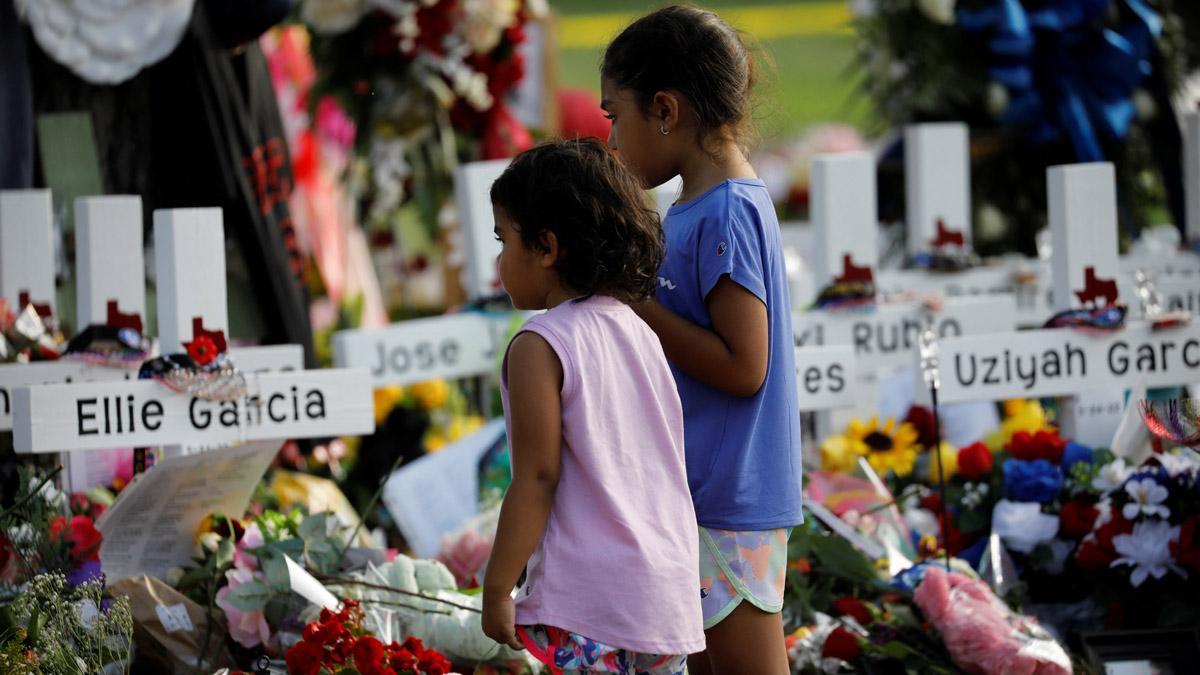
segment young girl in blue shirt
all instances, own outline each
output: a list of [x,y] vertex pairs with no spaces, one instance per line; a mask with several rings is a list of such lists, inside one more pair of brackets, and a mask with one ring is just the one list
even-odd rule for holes
[[634,308],[658,336],[675,376],[683,408],[686,468],[699,528],[701,589],[708,650],[688,661],[692,673],[788,673],[781,616],[789,529],[802,522],[800,430],[790,302],[777,217],[764,183],[758,179],[740,144],[747,126],[754,75],[753,59],[736,31],[713,13],[688,6],[663,8],[632,23],[608,46],[602,64],[602,106],[613,123],[609,143],[648,189],[680,175],[682,192],[663,222],[668,249],[659,273],[657,297]]

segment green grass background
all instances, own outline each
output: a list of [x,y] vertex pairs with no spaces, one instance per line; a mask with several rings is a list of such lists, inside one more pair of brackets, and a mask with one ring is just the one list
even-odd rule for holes
[[[870,104],[859,90],[857,76],[854,70],[854,37],[843,34],[807,35],[765,40],[757,43],[767,67],[762,68],[755,115],[757,128],[764,141],[768,143],[799,134],[812,125],[833,122],[846,122],[864,128],[871,115]],[[599,64],[604,48],[560,48],[558,52],[558,79],[560,86],[588,89],[599,93]],[[552,0],[552,7],[561,16],[648,11],[664,3],[640,2],[633,0]],[[805,0],[707,0],[701,5],[719,12],[723,8],[741,6],[794,5]]]

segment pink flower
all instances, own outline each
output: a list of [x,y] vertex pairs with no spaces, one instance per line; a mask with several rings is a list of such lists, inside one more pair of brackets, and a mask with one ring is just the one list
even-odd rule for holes
[[458,585],[470,587],[479,584],[478,574],[488,560],[492,547],[492,540],[483,537],[473,530],[467,530],[454,541],[444,540],[437,557],[453,574]]
[[227,596],[241,585],[255,579],[261,579],[261,575],[248,570],[235,568],[225,572],[229,584],[217,591],[216,604],[225,612],[231,637],[241,645],[247,648],[252,648],[260,644],[267,644],[271,637],[271,630],[261,609],[248,612],[240,610],[228,602]]
[[258,570],[257,556],[247,551],[261,547],[266,543],[256,521],[252,523],[245,528],[243,536],[237,545],[233,560],[235,567],[246,570]]

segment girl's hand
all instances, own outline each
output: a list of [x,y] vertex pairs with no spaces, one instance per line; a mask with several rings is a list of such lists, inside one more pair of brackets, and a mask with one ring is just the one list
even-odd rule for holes
[[516,635],[515,626],[515,605],[510,595],[498,595],[485,594],[483,603],[482,620],[482,627],[485,635],[497,642],[510,647],[515,650],[523,650],[524,646]]

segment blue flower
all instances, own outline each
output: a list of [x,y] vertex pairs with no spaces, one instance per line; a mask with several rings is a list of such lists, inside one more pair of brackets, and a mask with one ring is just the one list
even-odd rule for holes
[[1064,479],[1061,469],[1045,459],[1029,460],[1008,459],[1003,466],[1005,495],[1012,500],[1026,502],[1048,503],[1055,499],[1062,490]]
[[1092,449],[1075,442],[1071,442],[1065,447],[1061,462],[1064,473],[1070,473],[1075,464],[1085,462],[1092,465],[1094,458],[1094,454]]

